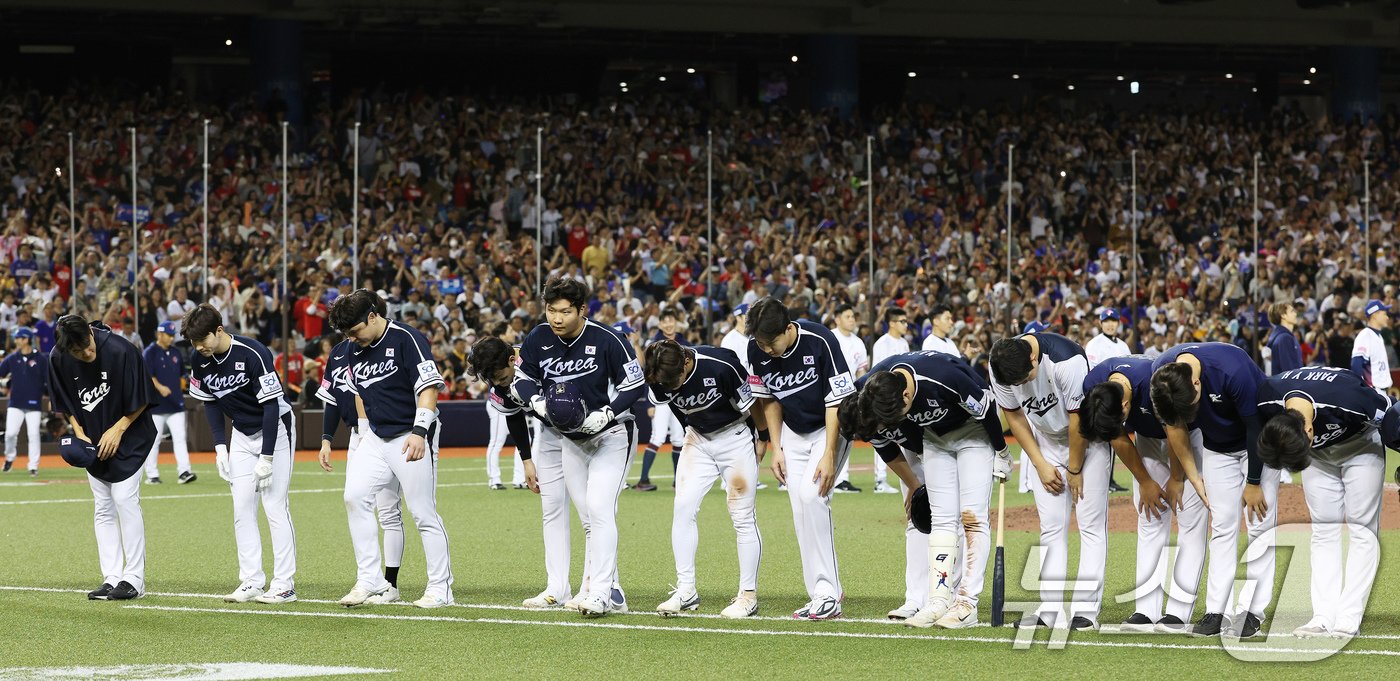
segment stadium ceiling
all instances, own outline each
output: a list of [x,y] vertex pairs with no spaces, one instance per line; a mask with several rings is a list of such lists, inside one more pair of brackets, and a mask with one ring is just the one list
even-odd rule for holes
[[581,29],[732,34],[839,34],[937,39],[1096,42],[1196,45],[1400,46],[1400,0],[652,0],[0,0],[0,25],[24,25],[58,14],[72,27],[84,13],[116,20],[122,15],[213,20],[270,17],[304,20],[311,31],[371,34],[466,32],[485,30],[577,31]]

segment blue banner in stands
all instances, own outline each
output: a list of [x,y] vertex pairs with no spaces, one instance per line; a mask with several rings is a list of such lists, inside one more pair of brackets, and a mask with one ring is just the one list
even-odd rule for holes
[[[117,219],[119,222],[130,223],[132,210],[130,204],[119,204],[117,211]],[[149,206],[139,206],[137,210],[137,217],[141,224],[145,224],[150,222],[151,210]]]

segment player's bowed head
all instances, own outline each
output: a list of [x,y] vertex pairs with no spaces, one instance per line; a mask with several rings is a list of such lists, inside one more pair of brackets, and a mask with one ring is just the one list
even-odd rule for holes
[[60,318],[57,323],[56,334],[56,347],[61,351],[87,364],[96,360],[96,344],[88,322],[78,314],[68,314]]
[[387,326],[386,305],[381,297],[367,289],[361,288],[338,298],[334,301],[328,315],[331,325],[362,347],[367,347],[383,336]]
[[693,355],[677,342],[669,339],[656,342],[646,348],[644,365],[646,382],[667,391],[674,391],[679,389],[694,363]]
[[796,325],[792,321],[787,308],[777,298],[767,297],[756,302],[750,307],[746,322],[748,335],[755,341],[759,349],[770,356],[777,357],[782,355],[795,343],[798,334]]

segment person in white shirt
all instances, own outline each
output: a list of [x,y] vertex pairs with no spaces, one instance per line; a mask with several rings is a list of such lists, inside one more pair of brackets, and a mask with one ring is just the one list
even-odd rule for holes
[[962,356],[957,347],[956,342],[950,337],[954,327],[953,313],[949,307],[942,305],[938,305],[933,308],[931,315],[932,333],[923,340],[922,351],[934,351],[959,357]]
[[749,338],[746,333],[746,318],[749,306],[742,303],[733,310],[733,326],[721,340],[721,347],[732,351],[737,355],[742,366],[747,370],[752,370],[748,363],[747,352]]
[[[863,340],[855,333],[857,322],[853,306],[849,304],[841,304],[836,308],[834,334],[840,346],[841,351],[846,360],[852,376],[862,376],[869,370],[871,363]],[[860,493],[862,488],[854,486],[849,480],[849,456],[838,474],[834,491],[845,493]]]
[[[906,336],[908,328],[908,315],[904,309],[897,307],[889,307],[882,316],[888,331],[875,342],[872,350],[871,367],[887,358],[895,355],[909,353],[910,346]],[[895,494],[900,492],[899,488],[888,484],[887,466],[877,451],[873,456],[874,460],[875,482],[873,491],[877,494]]]
[[1356,335],[1351,360],[1351,370],[1367,384],[1384,396],[1393,385],[1385,344],[1380,332],[1390,326],[1390,319],[1388,313],[1391,307],[1378,300],[1370,300],[1364,308],[1367,326]]
[[1112,358],[1126,356],[1132,354],[1128,346],[1118,335],[1121,328],[1121,321],[1118,312],[1111,308],[1104,308],[1099,315],[1099,322],[1100,334],[1090,339],[1084,347],[1089,365],[1091,370],[1100,363]]

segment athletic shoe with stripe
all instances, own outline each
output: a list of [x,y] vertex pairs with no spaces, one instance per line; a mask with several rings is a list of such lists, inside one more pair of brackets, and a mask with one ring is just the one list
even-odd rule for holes
[[822,597],[813,601],[812,607],[809,611],[808,616],[808,620],[830,620],[840,618],[842,613],[840,603],[836,598],[830,597]]
[[249,584],[244,584],[234,591],[224,597],[224,601],[230,603],[244,603],[252,601],[263,595],[264,591],[262,588]]
[[947,629],[961,629],[975,626],[978,622],[978,611],[969,601],[958,600],[942,617],[935,622],[936,627]]
[[546,591],[544,591],[534,597],[523,600],[521,605],[526,608],[537,609],[556,609],[564,607],[565,604]]
[[579,612],[586,618],[597,618],[605,616],[612,611],[612,605],[609,599],[597,596],[588,596],[581,600],[578,607]]
[[255,599],[257,602],[267,604],[280,604],[298,601],[296,593],[293,589],[288,589],[282,591],[265,593]]
[[625,614],[629,612],[629,608],[626,601],[625,594],[619,586],[613,586],[610,593],[610,605],[612,612]]
[[142,595],[132,584],[126,581],[120,581],[117,586],[113,588],[107,599],[112,601],[123,600],[133,600],[141,597]]
[[887,616],[890,620],[899,621],[903,621],[908,619],[918,613],[921,608],[917,603],[907,602],[899,607],[888,612]]
[[109,597],[114,588],[110,583],[103,583],[99,588],[89,592],[87,596],[89,600],[108,600]]
[[1119,630],[1123,632],[1134,633],[1153,633],[1155,629],[1155,623],[1147,616],[1141,613],[1134,613],[1120,625]]
[[814,605],[815,601],[809,601],[794,612],[792,616],[795,619],[808,619],[810,612]]
[[905,626],[916,628],[931,628],[951,609],[951,605],[946,601],[941,599],[935,599],[913,616],[904,621]]
[[1154,629],[1155,633],[1172,634],[1190,634],[1190,626],[1179,618],[1173,615],[1166,615],[1155,624]]
[[730,604],[720,612],[721,616],[727,618],[735,619],[751,617],[757,614],[758,606],[758,602],[756,596],[746,596],[741,594],[732,599]]
[[678,588],[672,590],[668,599],[656,607],[656,613],[664,617],[671,617],[686,611],[696,611],[700,602],[700,597],[694,589],[684,590]]

